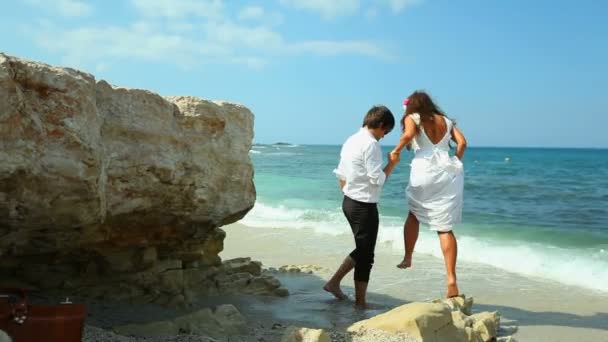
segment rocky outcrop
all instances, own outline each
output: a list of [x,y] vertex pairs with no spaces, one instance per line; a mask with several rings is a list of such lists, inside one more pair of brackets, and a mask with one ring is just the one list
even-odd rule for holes
[[115,87],[84,72],[42,64],[0,54],[0,270],[2,279],[17,278],[43,288],[82,288],[102,284],[122,284],[123,288],[111,288],[113,295],[129,297],[147,295],[151,298],[187,296],[188,289],[223,267],[218,253],[223,249],[224,232],[218,227],[239,220],[252,208],[255,200],[252,165],[248,153],[253,139],[253,114],[245,106],[221,101],[211,101],[190,97],[164,97],[145,90]]
[[173,320],[162,321],[143,324],[133,324],[114,327],[114,331],[120,335],[143,337],[174,336],[180,334],[192,334],[202,336],[209,336],[213,338],[220,338],[233,335],[242,335],[247,333],[247,321],[234,306],[229,304],[219,306],[213,310],[208,308],[186,315],[177,318]]
[[329,334],[322,329],[315,329],[296,327],[292,326],[287,328],[282,337],[281,342],[331,342]]
[[[472,314],[473,298],[467,298],[463,295],[455,298],[437,300],[430,303],[426,302],[416,302],[401,306],[387,312],[353,324],[344,331],[332,330],[328,333],[321,329],[298,327],[290,327],[283,332],[282,341],[324,341],[329,339],[333,341],[374,342],[378,341],[391,342],[424,342],[428,341],[441,342],[469,342],[516,341],[512,336],[497,336],[500,323],[500,318],[497,312],[485,312]],[[501,334],[506,335],[503,328]]]
[[219,294],[231,294],[240,293],[256,295],[271,295],[283,297],[289,295],[288,289],[281,287],[280,282],[271,275],[262,273],[262,266],[260,262],[253,261],[249,258],[236,258],[224,262],[218,271],[218,275],[213,279]]
[[269,268],[268,271],[272,273],[303,273],[307,274],[320,273],[328,273],[332,271],[320,266],[314,265],[283,265],[277,269],[273,268]]
[[450,299],[440,300],[430,303],[412,303],[401,306],[385,313],[354,324],[347,330],[352,333],[363,333],[368,330],[380,330],[394,334],[402,333],[410,335],[418,341],[457,342],[488,342],[496,339],[500,321],[498,312],[485,312],[471,315],[471,308],[473,301],[462,296]]

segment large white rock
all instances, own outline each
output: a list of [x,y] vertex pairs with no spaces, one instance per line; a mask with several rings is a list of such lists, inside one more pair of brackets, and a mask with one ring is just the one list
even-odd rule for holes
[[440,330],[450,326],[452,323],[452,317],[450,309],[446,306],[438,303],[420,303],[416,302],[400,306],[387,312],[363,321],[357,322],[347,329],[350,332],[357,332],[369,329],[376,329],[396,333],[408,333],[421,340],[431,337],[434,338]]
[[[224,232],[217,227],[240,220],[253,206],[255,198],[252,164],[249,155],[253,137],[253,114],[245,106],[221,101],[210,101],[192,97],[163,97],[146,90],[115,87],[84,72],[25,60],[0,53],[0,273],[21,277],[35,284],[44,282],[51,287],[61,286],[61,279],[85,279],[99,276],[94,283],[108,280],[107,275],[128,274],[150,269],[158,261],[178,262],[178,267],[203,269],[222,264],[218,254],[223,248]],[[59,283],[44,280],[45,273],[58,279]]]
[[329,335],[322,329],[311,329],[313,328],[296,327],[292,326],[287,328],[282,337],[281,342],[331,342]]
[[467,299],[463,296],[458,298],[438,300],[432,303],[423,303],[417,302],[403,305],[387,312],[353,324],[347,330],[353,333],[365,333],[366,331],[379,330],[395,334],[403,333],[411,336],[418,341],[451,342],[488,342],[496,339],[500,321],[498,313],[494,312],[485,312],[468,316],[471,311],[473,302],[472,298]]
[[248,153],[253,139],[253,115],[248,109],[240,105],[219,101],[209,101],[191,97],[163,97],[145,90],[114,87],[103,81],[96,82],[92,75],[71,69],[55,67],[0,54],[0,200],[0,254],[21,255],[76,247],[91,243],[110,242],[123,245],[160,243],[168,239],[191,238],[205,234],[207,230],[238,220],[252,207],[255,199],[252,165]]

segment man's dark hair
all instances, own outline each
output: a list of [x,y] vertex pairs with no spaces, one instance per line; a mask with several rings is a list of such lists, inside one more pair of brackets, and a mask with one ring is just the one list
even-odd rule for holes
[[367,113],[364,119],[363,123],[363,127],[367,126],[369,128],[382,128],[389,132],[394,128],[395,124],[395,120],[393,115],[391,111],[385,106],[380,105],[378,106],[373,106]]

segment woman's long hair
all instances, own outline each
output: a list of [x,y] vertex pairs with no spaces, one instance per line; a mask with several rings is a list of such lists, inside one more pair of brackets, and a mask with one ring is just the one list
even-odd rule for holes
[[401,120],[401,127],[403,132],[405,129],[405,120],[406,116],[412,114],[416,113],[420,114],[421,120],[432,120],[434,115],[435,114],[447,116],[433,101],[427,93],[423,91],[417,90],[407,97],[407,104],[405,112]]

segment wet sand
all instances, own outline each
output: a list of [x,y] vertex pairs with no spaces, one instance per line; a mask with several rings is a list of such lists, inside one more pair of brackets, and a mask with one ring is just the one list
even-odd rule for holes
[[[395,267],[402,257],[387,244],[379,244],[376,249],[375,263],[369,287],[369,301],[375,306],[374,310],[361,311],[354,309],[352,302],[339,302],[320,288],[343,259],[353,249],[352,236],[348,234],[336,236],[321,234],[308,230],[250,228],[239,224],[223,227],[227,233],[224,250],[220,255],[223,260],[247,256],[262,262],[265,268],[287,265],[316,265],[322,268],[313,274],[276,274],[282,283],[290,290],[291,295],[287,298],[234,298],[239,309],[247,316],[263,321],[276,320],[324,328],[343,328],[356,321],[376,315],[402,304],[414,301],[427,301],[443,297],[445,292],[444,281],[445,273],[443,260],[428,255],[414,254],[413,269],[400,270]],[[541,279],[533,279],[484,265],[460,262],[457,269],[461,293],[475,298],[474,311],[499,311],[502,317],[501,324],[505,328],[500,334],[510,334],[512,325],[518,329],[514,336],[519,341],[608,341],[608,293],[597,292]],[[352,278],[348,275],[343,284],[343,290],[353,298]],[[226,298],[217,298],[217,300],[226,302]]]

